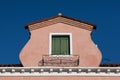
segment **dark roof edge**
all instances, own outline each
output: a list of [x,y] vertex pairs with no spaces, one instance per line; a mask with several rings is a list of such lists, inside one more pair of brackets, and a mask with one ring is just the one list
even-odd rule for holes
[[28,29],[28,26],[38,23],[52,19],[59,17],[61,17],[69,19],[80,22],[93,26],[93,29],[96,29],[96,25],[91,23],[80,20],[73,18],[71,18],[66,16],[60,15],[56,15],[58,16],[52,16],[54,17],[47,18],[33,22],[29,23],[30,24],[25,25],[25,29]]
[[[23,65],[21,64],[0,64],[0,67],[23,67]],[[120,67],[120,64],[100,64],[99,68],[100,67]]]
[[0,64],[0,67],[23,67],[23,65],[21,64]]
[[120,67],[120,64],[100,64],[100,67]]

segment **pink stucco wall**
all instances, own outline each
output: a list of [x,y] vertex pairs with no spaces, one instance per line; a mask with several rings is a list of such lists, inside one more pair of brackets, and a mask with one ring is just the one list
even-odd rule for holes
[[28,77],[22,77],[24,76],[20,77],[21,76],[17,77],[19,76],[13,76],[15,77],[11,76],[13,77],[7,76],[3,76],[5,77],[0,77],[0,80],[120,80],[120,77],[102,77],[98,76],[100,77],[93,76],[89,77],[91,76],[53,76],[49,77],[51,76],[47,77],[49,76],[43,77],[45,76],[34,77],[36,76]]
[[[76,27],[75,27],[61,23],[56,23],[58,24],[55,24],[41,28],[34,30],[30,31],[31,35],[31,37],[27,44],[24,47],[21,51],[20,54],[20,60],[24,66],[38,66],[38,63],[41,59],[43,55],[49,55],[49,37],[50,33],[71,33],[72,35],[72,45],[73,55],[79,55],[80,57],[80,61],[79,66],[99,66],[100,62],[101,62],[101,58],[102,58],[100,50],[96,47],[91,38],[91,31],[83,29]],[[38,24],[37,26],[39,26]]]

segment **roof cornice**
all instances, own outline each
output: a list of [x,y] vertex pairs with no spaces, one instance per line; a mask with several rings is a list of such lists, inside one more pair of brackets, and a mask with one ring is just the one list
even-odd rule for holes
[[0,76],[120,76],[120,67],[46,67],[42,66],[44,67],[0,67]]
[[[58,23],[62,23],[70,25],[81,28],[89,30],[96,29],[96,25],[91,23],[86,22],[81,20],[79,20],[65,16],[61,15],[56,15],[58,16],[55,16],[41,20],[27,24],[25,27],[26,29],[30,28],[28,29],[32,30],[40,28],[54,24]],[[34,27],[32,26],[37,24],[39,24],[39,28],[38,26],[36,27]],[[87,28],[86,26],[87,24]]]

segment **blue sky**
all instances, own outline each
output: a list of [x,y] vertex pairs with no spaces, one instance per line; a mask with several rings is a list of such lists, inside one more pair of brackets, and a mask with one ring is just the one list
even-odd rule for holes
[[120,63],[120,1],[118,0],[0,0],[0,64],[18,64],[20,63],[19,58],[19,54],[21,50],[27,42],[29,39],[29,32],[26,30],[25,30],[24,26],[29,23],[32,22],[46,18],[57,15],[58,13],[62,13],[63,15],[78,19],[85,21],[90,22],[97,25],[97,29],[93,31],[92,36],[92,38],[97,45],[98,43],[98,46],[100,49],[102,53],[103,57],[102,63],[108,63],[108,60],[110,60],[110,63]]

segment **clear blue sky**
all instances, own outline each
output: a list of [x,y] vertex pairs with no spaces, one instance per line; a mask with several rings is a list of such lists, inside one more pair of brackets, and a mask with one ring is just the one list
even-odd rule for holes
[[28,31],[24,29],[24,26],[28,23],[32,22],[53,16],[57,15],[59,12],[66,16],[90,22],[97,25],[97,29],[93,31],[92,36],[92,38],[97,45],[98,43],[98,46],[100,49],[102,53],[103,57],[102,63],[106,63],[108,62],[107,59],[109,59],[111,63],[120,63],[120,0],[0,0],[0,64],[18,64],[20,63],[19,58],[19,54],[21,50],[26,43],[29,39],[29,35]]

